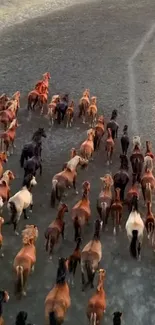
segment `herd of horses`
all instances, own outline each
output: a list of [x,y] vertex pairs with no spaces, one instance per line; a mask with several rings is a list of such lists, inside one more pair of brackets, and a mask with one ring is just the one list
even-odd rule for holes
[[[100,268],[100,263],[102,259],[102,245],[100,238],[107,229],[109,218],[113,224],[113,236],[119,235],[122,228],[123,210],[127,209],[129,215],[125,225],[127,236],[129,240],[129,250],[132,257],[140,260],[143,239],[145,231],[153,249],[155,244],[155,219],[152,209],[152,193],[155,187],[155,178],[153,174],[153,155],[150,141],[146,141],[146,152],[142,152],[141,138],[135,135],[132,142],[133,148],[130,148],[130,157],[128,156],[130,141],[127,124],[125,126],[120,140],[122,152],[119,157],[120,161],[120,167],[114,176],[110,172],[99,178],[102,185],[96,203],[98,217],[94,223],[94,232],[90,241],[81,249],[85,228],[92,220],[91,206],[89,197],[91,186],[89,181],[83,181],[81,198],[72,208],[70,212],[74,231],[75,250],[68,258],[60,257],[59,260],[55,285],[48,294],[45,300],[45,319],[46,325],[60,325],[64,322],[66,313],[71,305],[70,285],[74,285],[74,280],[78,263],[81,270],[81,288],[83,292],[87,287],[94,288],[94,282],[95,274],[98,274],[98,282],[96,290],[88,301],[86,313],[90,324],[99,325],[106,310],[106,297],[104,286],[106,271]],[[62,170],[53,176],[50,201],[52,207],[58,206],[57,216],[47,228],[44,234],[46,243],[45,248],[51,260],[54,253],[54,248],[61,236],[64,240],[65,226],[65,215],[68,211],[68,205],[64,202],[67,190],[72,187],[77,195],[78,193],[76,182],[80,168],[86,170],[91,160],[95,160],[95,152],[99,150],[101,146],[105,146],[106,161],[107,165],[112,164],[113,152],[116,145],[119,126],[117,120],[118,110],[113,110],[110,120],[106,121],[103,115],[98,116],[97,101],[96,96],[90,97],[90,91],[86,88],[79,102],[79,120],[81,117],[83,123],[90,122],[90,127],[87,131],[87,136],[77,152],[76,148],[71,148],[70,159],[62,165]],[[1,141],[0,164],[0,208],[2,214],[4,205],[6,205],[10,218],[7,222],[0,216],[0,244],[1,256],[4,257],[2,229],[4,225],[13,225],[14,233],[18,235],[18,226],[22,213],[25,219],[29,218],[26,211],[32,212],[33,206],[33,187],[37,185],[36,177],[37,169],[42,175],[42,139],[47,137],[44,128],[39,128],[33,135],[31,141],[23,146],[19,163],[24,170],[24,177],[22,188],[14,195],[10,196],[10,184],[15,178],[11,170],[3,171],[3,165],[11,154],[10,147],[15,148],[14,142],[16,134],[16,130],[19,125],[18,120],[18,111],[20,107],[20,93],[16,92],[10,100],[4,93],[0,98],[0,122],[4,127],[4,131],[0,136]],[[50,75],[48,71],[28,95],[28,110],[34,110],[37,105],[41,110],[42,115],[47,106],[47,115],[51,124],[65,122],[67,127],[72,125],[74,118],[74,102],[69,103],[69,96],[53,95],[51,102],[47,105]],[[37,225],[27,225],[22,232],[22,247],[15,257],[13,264],[13,268],[15,276],[15,295],[19,298],[26,296],[28,279],[36,264],[36,243],[39,231]],[[2,315],[2,305],[10,299],[7,291],[0,291],[0,325],[5,324]],[[139,206],[140,190],[142,194],[146,208],[145,218],[140,215]],[[27,318],[27,313],[22,311],[17,315],[16,324],[25,325]],[[113,315],[113,325],[121,325],[122,312],[117,311]],[[129,161],[131,165],[132,174],[129,174]]]

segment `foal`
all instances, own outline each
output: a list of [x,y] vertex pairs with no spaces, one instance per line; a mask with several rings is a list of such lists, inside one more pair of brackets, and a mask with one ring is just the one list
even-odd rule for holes
[[85,124],[86,117],[86,113],[90,103],[90,90],[88,89],[86,89],[83,93],[82,97],[79,102],[79,117],[82,117],[83,123]]
[[111,214],[113,221],[113,234],[116,235],[116,226],[119,226],[120,231],[121,230],[121,226],[122,216],[123,207],[122,203],[120,199],[120,188],[116,188],[115,191],[115,198],[113,204],[111,206]]
[[125,189],[129,181],[129,177],[128,170],[129,169],[128,164],[128,159],[126,155],[120,155],[121,166],[120,167],[119,171],[115,174],[113,178],[114,182],[114,188],[120,188],[120,197],[121,201],[124,201],[124,197]]
[[56,243],[57,243],[61,234],[63,240],[64,238],[64,232],[65,228],[64,215],[67,211],[68,213],[68,206],[64,203],[60,205],[56,219],[50,224],[45,232],[46,246],[46,251],[50,252],[49,253],[50,259],[52,259],[52,257],[53,249]]
[[109,215],[112,202],[112,192],[111,188],[113,185],[113,180],[110,174],[106,174],[105,176],[100,178],[101,182],[102,180],[103,187],[104,188],[102,188],[97,201],[97,210],[99,214],[100,218],[103,223],[103,230],[107,225],[107,223]]
[[3,175],[1,179],[0,180],[0,208],[2,208],[4,204],[5,203],[9,200],[10,196],[10,186],[9,186],[11,181],[15,179],[15,177],[11,170],[6,170]]

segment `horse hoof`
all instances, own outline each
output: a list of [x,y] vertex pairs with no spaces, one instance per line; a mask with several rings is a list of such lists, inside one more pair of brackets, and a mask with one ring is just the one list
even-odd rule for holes
[[113,234],[114,235],[116,235],[116,229],[114,227]]
[[112,161],[110,161],[110,164],[112,164]]
[[22,296],[26,296],[26,292],[24,290],[22,294],[24,295]]
[[16,145],[14,145],[14,148],[16,148]]
[[49,260],[52,260],[52,256],[51,257],[50,255]]
[[109,161],[107,161],[107,166],[109,166]]
[[77,196],[79,192],[77,190],[76,192]]
[[5,257],[4,256],[3,252],[1,255],[1,258]]
[[[32,213],[32,210],[29,210],[30,213]],[[28,216],[27,219],[29,218]]]
[[8,158],[10,155],[10,153],[8,151],[7,154]]

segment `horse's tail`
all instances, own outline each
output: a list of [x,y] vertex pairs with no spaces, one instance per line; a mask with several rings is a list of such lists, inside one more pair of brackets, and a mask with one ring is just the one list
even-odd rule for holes
[[95,152],[97,148],[98,138],[97,132],[95,132],[94,141],[93,139],[94,145],[94,150]]
[[137,247],[138,234],[138,230],[133,230],[132,233],[132,239],[130,245],[130,253],[133,258],[137,258],[137,249],[136,245]]
[[49,325],[59,325],[59,323],[57,319],[54,311],[53,311],[49,313]]
[[0,210],[2,208],[4,204],[3,199],[0,195]]
[[56,200],[58,197],[58,180],[54,179],[52,182],[52,186],[51,197],[51,206],[54,207],[55,207]]
[[94,312],[92,312],[90,316],[90,325],[96,325],[97,317],[96,313]]
[[22,169],[24,165],[24,163],[25,158],[24,151],[23,149],[21,154],[20,161],[20,165]]
[[87,274],[88,280],[88,284],[90,284],[91,283],[93,274],[91,266],[91,260],[90,262],[89,260],[85,262],[85,266]]
[[9,225],[13,223],[13,222],[16,218],[17,212],[16,206],[14,202],[8,202],[7,205],[8,211],[10,212],[11,216],[10,220],[7,222],[5,222],[5,225]]
[[102,202],[101,205],[101,214],[103,223],[103,227],[105,227],[106,221],[106,216],[107,210],[106,212],[107,208],[107,203],[106,202]]
[[23,291],[24,279],[24,270],[23,266],[18,265],[17,267],[16,265],[16,273],[17,277],[15,285],[15,294],[19,294]]

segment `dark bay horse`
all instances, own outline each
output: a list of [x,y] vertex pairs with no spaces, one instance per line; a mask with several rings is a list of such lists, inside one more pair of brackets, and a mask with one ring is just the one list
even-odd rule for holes
[[116,121],[118,113],[117,110],[113,110],[112,113],[110,121],[107,123],[107,131],[110,127],[112,134],[113,141],[116,137],[117,139],[119,126],[118,123]]
[[58,124],[62,124],[61,123],[64,119],[68,106],[69,99],[69,95],[67,94],[63,96],[62,97],[58,102],[56,106],[57,118],[57,120]]
[[123,129],[123,134],[121,138],[121,142],[122,152],[123,155],[127,155],[127,153],[130,142],[128,134],[128,125],[125,125]]
[[36,148],[40,147],[40,154],[41,156],[42,142],[41,138],[43,137],[45,138],[47,137],[45,132],[44,128],[38,128],[38,130],[33,134],[31,142],[28,143],[23,146],[25,147],[23,147],[20,159],[20,164],[22,168],[24,165],[24,161],[28,159],[28,158],[32,158],[35,154],[36,152]]
[[128,163],[128,159],[126,155],[120,155],[120,159],[121,163],[119,171],[115,174],[113,178],[114,180],[114,188],[120,188],[120,197],[121,201],[124,201],[124,197],[125,189],[129,181],[129,177],[128,170],[129,168]]
[[133,175],[134,174],[136,175],[136,179],[139,184],[141,181],[141,175],[143,168],[144,161],[144,157],[141,151],[141,146],[140,137],[136,136],[133,139],[133,151],[130,157],[130,161],[132,166]]

